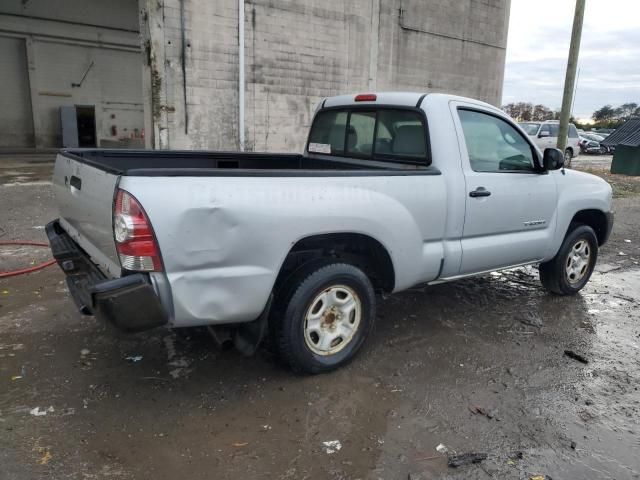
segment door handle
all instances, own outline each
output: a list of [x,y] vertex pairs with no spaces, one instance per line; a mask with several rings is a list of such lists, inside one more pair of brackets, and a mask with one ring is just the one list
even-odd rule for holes
[[487,197],[491,195],[491,192],[487,190],[483,187],[477,187],[477,189],[469,193],[469,196],[473,198],[482,197]]

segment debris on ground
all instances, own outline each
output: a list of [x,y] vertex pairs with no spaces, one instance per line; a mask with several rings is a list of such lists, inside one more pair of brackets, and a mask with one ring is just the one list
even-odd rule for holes
[[618,253],[618,256],[627,256],[627,254],[621,251]]
[[538,314],[531,312],[527,312],[519,319],[522,324],[534,327],[542,327],[543,323],[542,318]]
[[39,443],[41,438],[38,438],[32,450],[38,452],[42,456],[36,461],[40,465],[47,465],[53,457],[50,450],[51,450],[49,446],[41,446]]
[[535,476],[531,476],[529,480],[552,480],[552,478],[550,476],[546,475],[533,475]]
[[52,413],[55,411],[53,406],[49,406],[51,407],[39,409],[41,408],[40,407],[36,407],[30,410],[30,414],[36,416],[44,416],[48,414],[46,413]]
[[14,381],[20,379],[24,378],[23,377],[22,375],[15,375],[11,377],[11,380]]
[[440,443],[436,448],[436,450],[437,452],[446,454],[448,451],[448,449],[444,444]]
[[47,465],[49,462],[53,457],[48,447],[44,447],[42,451],[39,453],[42,453],[42,457],[36,462],[40,465]]
[[524,455],[522,451],[516,451],[511,453],[511,459],[513,459],[522,460],[524,457]]
[[131,363],[136,363],[142,360],[144,356],[138,355],[135,356],[127,356],[125,359]]
[[80,354],[82,356],[86,356],[90,354],[90,350],[86,348],[82,348],[84,349],[81,349]]
[[517,465],[519,460],[523,460],[524,456],[522,451],[515,451],[510,455],[507,461],[507,464],[511,466]]
[[571,441],[570,446],[571,449],[575,450],[577,446],[577,443],[575,441]]
[[585,409],[584,409],[579,412],[578,413],[578,417],[584,422],[588,422],[596,418],[594,414],[591,412]]
[[590,362],[589,361],[586,357],[571,350],[564,350],[564,354],[570,358],[571,358],[575,360],[584,364],[588,364]]
[[484,416],[487,416],[487,412],[483,407],[475,405],[471,405],[467,408],[474,414],[480,414]]
[[325,448],[325,452],[328,454],[332,454],[338,452],[342,447],[341,442],[338,440],[333,440],[331,441],[326,441],[322,442]]
[[232,444],[233,447],[239,447],[237,448],[244,447],[245,447],[249,445],[249,443],[247,442],[237,442]]
[[489,419],[493,419],[497,411],[495,410],[488,410],[481,406],[475,405],[471,405],[467,408],[474,414],[479,414],[484,416],[488,418]]
[[624,239],[624,242],[627,243],[631,243],[631,240],[629,239]]
[[463,453],[465,454],[454,455],[450,455],[448,459],[448,466],[452,468],[457,468],[466,465],[477,464],[487,459],[488,454],[484,453]]

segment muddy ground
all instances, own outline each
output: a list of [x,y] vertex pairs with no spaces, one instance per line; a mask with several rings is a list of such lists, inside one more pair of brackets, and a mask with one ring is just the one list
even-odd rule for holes
[[[491,478],[524,479],[543,474],[555,479],[640,479],[640,313],[640,189],[634,179],[612,179],[627,186],[615,195],[616,223],[611,242],[602,249],[597,272],[582,293],[572,298],[557,298],[542,291],[533,268],[425,288],[380,299],[377,327],[361,355],[348,367],[332,374],[310,377],[291,374],[265,349],[252,359],[218,349],[205,329],[160,330],[127,336],[76,312],[58,267],[0,281],[0,479],[7,479],[290,479],[478,479]],[[56,215],[49,183],[50,164],[0,161],[0,240],[45,240],[42,226]],[[22,267],[47,258],[47,250],[0,247],[0,269]],[[480,452],[489,455],[483,463],[449,469],[446,458],[435,449],[440,444],[457,453]],[[587,365],[566,356],[564,350],[577,352],[588,360]],[[331,454],[323,443],[338,440],[341,448]],[[603,171],[586,159],[579,167]]]

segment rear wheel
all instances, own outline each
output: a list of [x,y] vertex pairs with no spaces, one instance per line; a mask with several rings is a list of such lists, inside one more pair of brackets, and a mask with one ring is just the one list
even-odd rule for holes
[[293,370],[308,373],[321,373],[336,369],[348,363],[358,352],[372,328],[375,317],[375,297],[373,287],[367,276],[355,266],[342,263],[335,263],[303,270],[291,280],[289,288],[283,289],[272,317],[273,336],[280,356]]
[[598,249],[597,237],[591,227],[584,225],[576,225],[566,236],[559,251],[553,259],[540,265],[539,269],[541,282],[548,291],[561,295],[571,295],[580,291],[587,283],[593,271],[597,259]]

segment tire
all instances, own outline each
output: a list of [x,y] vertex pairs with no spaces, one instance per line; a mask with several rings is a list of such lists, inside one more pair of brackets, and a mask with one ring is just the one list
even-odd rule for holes
[[279,355],[293,371],[313,374],[322,373],[337,369],[352,360],[360,349],[372,329],[375,318],[375,296],[373,286],[363,271],[353,265],[342,263],[333,263],[304,269],[290,280],[288,287],[283,288],[276,301],[276,307],[271,318],[272,337]]
[[564,153],[564,166],[566,167],[570,167],[571,165],[572,160],[573,156],[573,151],[570,149],[566,149]]
[[573,295],[580,291],[587,283],[594,269],[598,253],[598,242],[594,231],[591,227],[577,223],[568,232],[558,252],[554,258],[547,262],[540,264],[539,270],[541,283],[549,292],[560,295]]

